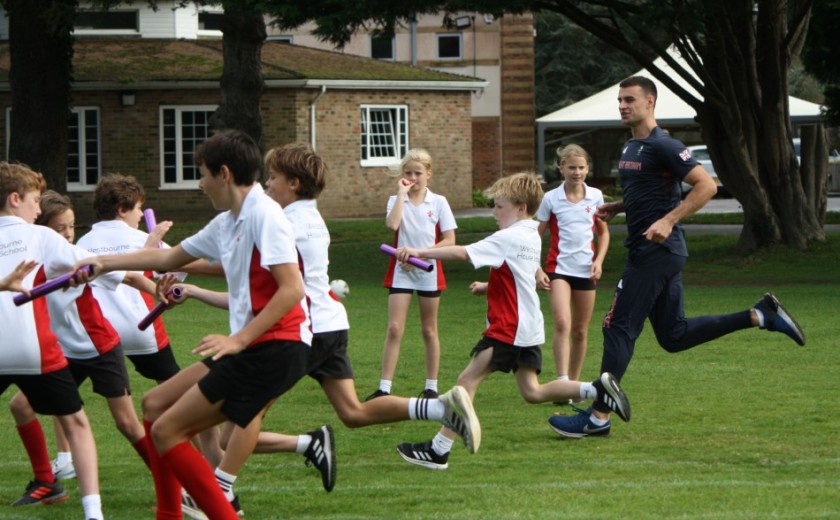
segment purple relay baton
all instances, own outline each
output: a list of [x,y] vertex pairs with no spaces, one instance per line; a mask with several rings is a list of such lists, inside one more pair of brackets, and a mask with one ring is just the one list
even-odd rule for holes
[[[157,225],[154,210],[150,208],[146,208],[143,212],[144,219],[147,230],[147,233],[151,233]],[[159,243],[159,247],[162,247],[162,243]]]
[[13,299],[16,306],[22,305],[32,300],[46,295],[57,290],[69,287],[72,278],[79,272],[84,270],[91,274],[94,272],[90,265],[86,265],[81,267],[76,271],[61,276],[48,281],[31,289],[29,295],[23,294],[16,295]]
[[[432,271],[435,266],[431,263],[427,262],[415,257],[409,257],[408,263],[414,266],[422,269],[428,272]],[[389,245],[385,244],[381,244],[380,249],[382,252],[392,256],[396,256],[396,249]]]
[[[169,305],[163,302],[159,302],[138,324],[138,330],[145,330],[157,318],[166,310],[169,308]],[[170,290],[168,294],[172,296],[176,299],[180,299],[182,295],[182,289],[175,287]]]

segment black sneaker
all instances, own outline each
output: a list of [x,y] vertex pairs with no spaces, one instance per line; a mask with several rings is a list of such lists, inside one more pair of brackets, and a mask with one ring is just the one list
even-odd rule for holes
[[426,388],[428,389],[425,389],[420,393],[418,397],[423,398],[430,399],[434,399],[439,397],[439,395],[437,391],[430,389]]
[[615,377],[611,373],[605,372],[601,374],[600,378],[592,383],[597,390],[597,394],[596,402],[603,404],[618,415],[625,422],[629,421],[631,416],[630,403]]
[[431,440],[423,443],[403,443],[397,446],[397,450],[404,460],[410,463],[431,469],[438,470],[446,470],[448,467],[448,462],[449,452],[443,455],[439,455],[433,450]]
[[386,396],[390,395],[390,393],[382,391],[381,389],[377,389],[377,390],[365,398],[365,403],[366,402],[379,397]]
[[51,484],[43,483],[37,480],[32,480],[27,485],[24,494],[10,505],[15,506],[23,506],[43,504],[48,505],[60,502],[65,500],[69,497],[63,487],[58,480]]
[[763,328],[769,331],[777,331],[785,334],[801,346],[805,346],[805,338],[804,333],[801,328],[780,302],[773,294],[768,292],[753,307],[764,315],[764,324]]
[[336,460],[334,448],[334,432],[330,425],[325,425],[317,430],[308,433],[312,439],[304,454],[307,466],[315,466],[320,472],[324,489],[329,493],[334,488],[336,477]]

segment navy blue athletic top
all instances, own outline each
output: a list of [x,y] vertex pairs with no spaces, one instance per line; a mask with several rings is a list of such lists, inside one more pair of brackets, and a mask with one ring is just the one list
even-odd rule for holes
[[643,235],[650,225],[674,209],[681,201],[680,182],[698,163],[683,143],[673,138],[659,127],[655,127],[648,137],[641,139],[630,139],[624,144],[618,168],[623,195],[628,231],[628,236],[624,245],[634,254],[644,253],[662,246],[675,255],[688,256],[682,225],[677,223],[668,239],[660,245],[646,239]]

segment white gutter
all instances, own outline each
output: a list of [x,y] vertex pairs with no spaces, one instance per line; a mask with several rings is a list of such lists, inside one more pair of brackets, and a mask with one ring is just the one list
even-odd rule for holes
[[326,93],[327,87],[324,85],[322,85],[321,90],[310,103],[310,144],[313,151],[316,151],[316,104],[319,99]]

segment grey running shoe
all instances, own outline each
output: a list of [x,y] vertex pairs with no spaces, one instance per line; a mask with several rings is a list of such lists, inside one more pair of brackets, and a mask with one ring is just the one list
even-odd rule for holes
[[470,454],[478,452],[481,441],[481,428],[469,394],[465,388],[457,385],[439,397],[445,407],[444,416],[442,420],[443,425],[461,436]]

